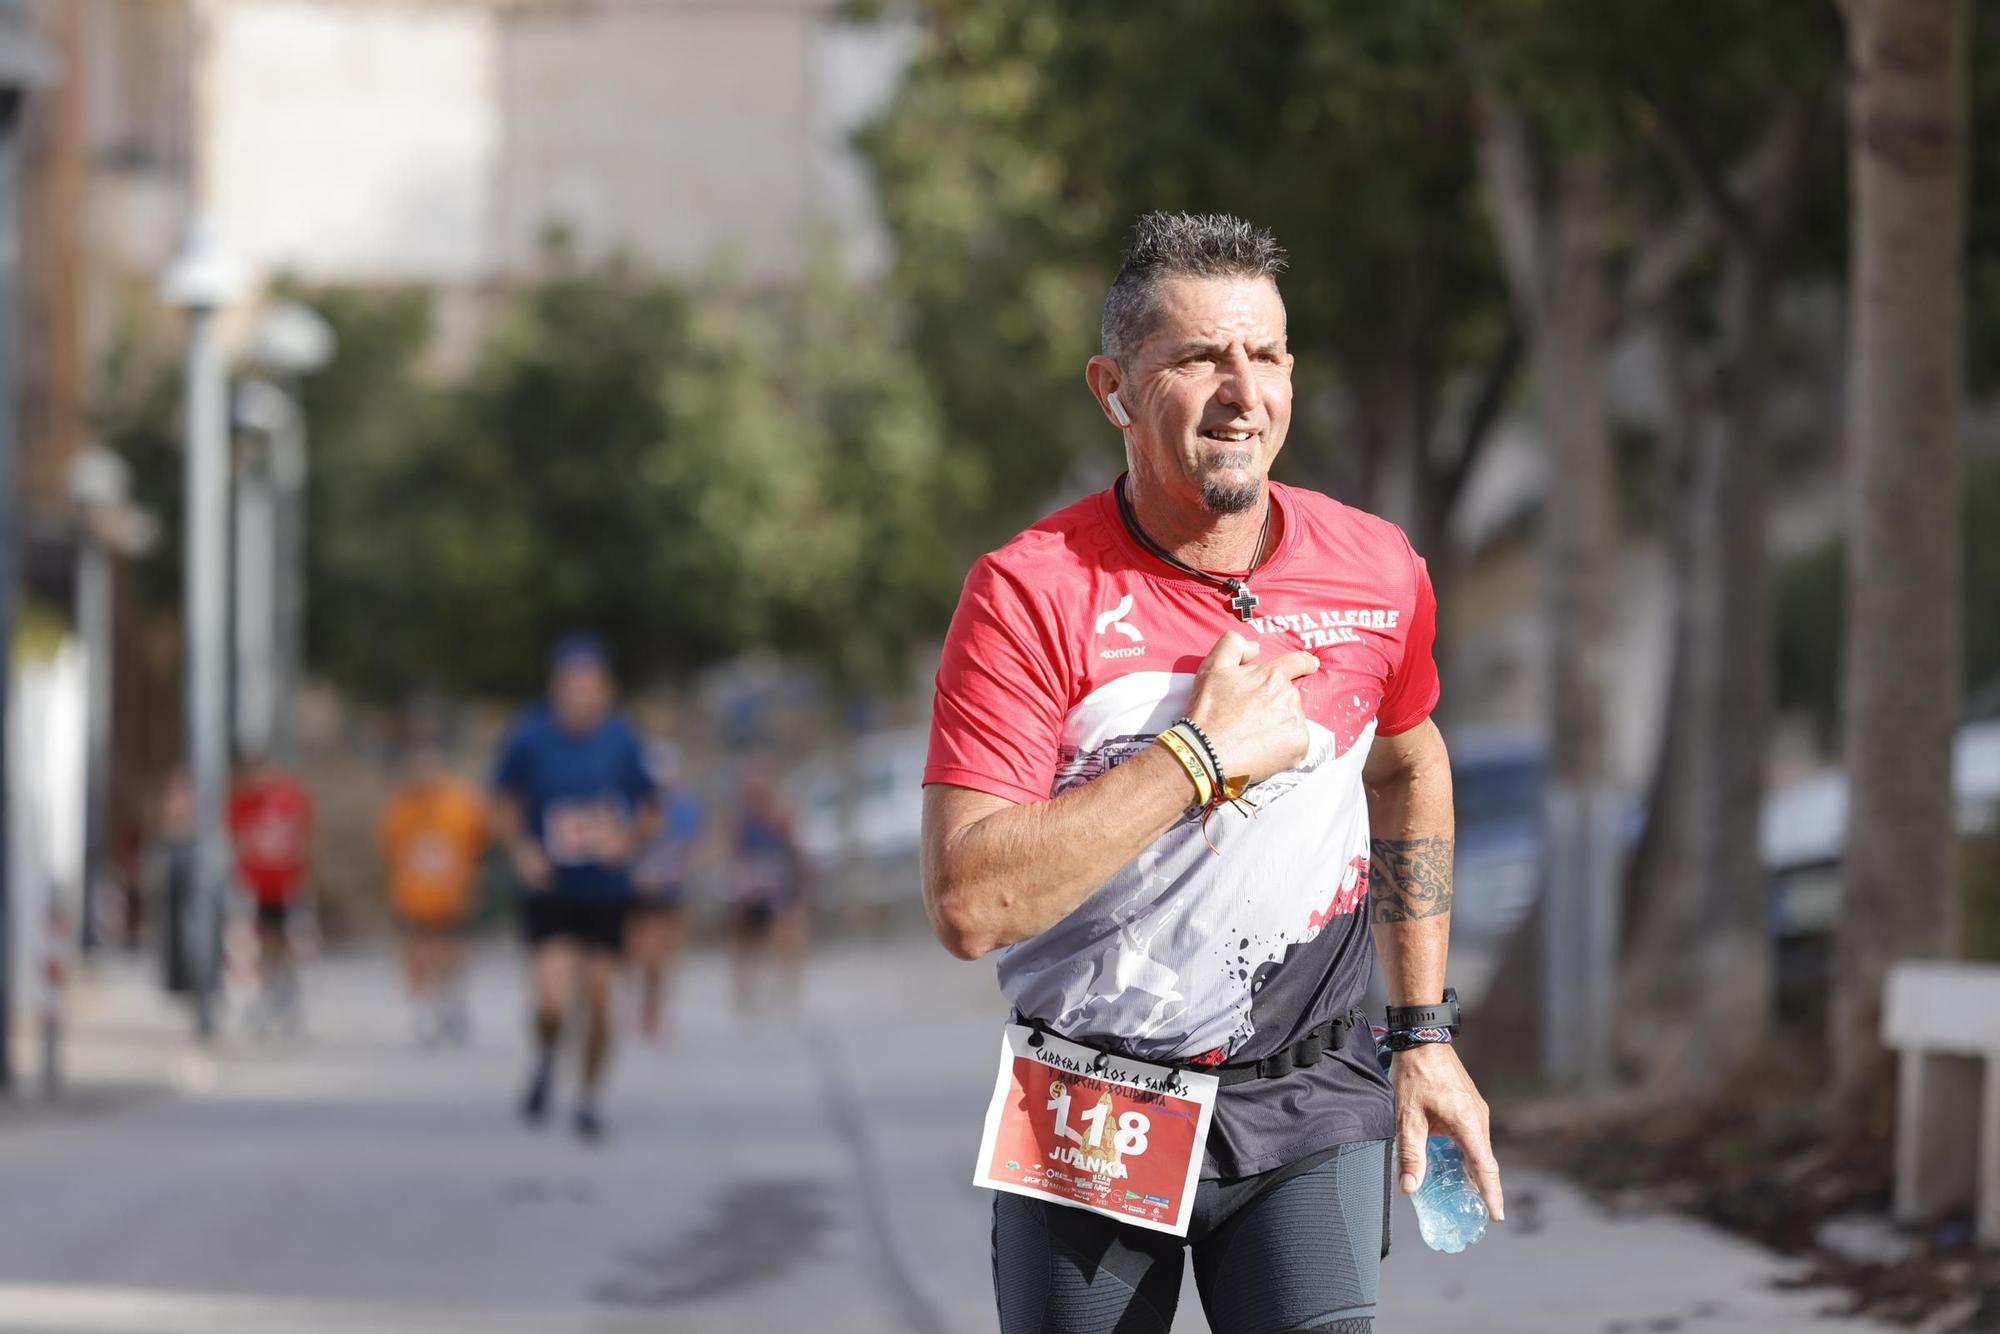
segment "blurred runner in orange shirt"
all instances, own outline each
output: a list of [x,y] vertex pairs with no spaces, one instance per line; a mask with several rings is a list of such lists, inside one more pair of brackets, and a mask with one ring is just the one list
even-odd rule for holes
[[448,773],[442,753],[434,744],[420,743],[409,753],[407,779],[391,796],[382,814],[377,839],[387,868],[391,905],[403,933],[405,975],[420,1042],[427,1046],[441,1040],[465,1042],[471,1029],[461,983],[465,934],[473,916],[477,866],[490,838],[485,801],[476,787]]
[[231,792],[229,816],[239,879],[255,901],[261,1010],[252,1014],[257,1027],[275,1023],[296,1032],[302,1025],[296,965],[290,937],[291,917],[306,889],[314,814],[313,799],[298,779],[261,754],[251,754]]

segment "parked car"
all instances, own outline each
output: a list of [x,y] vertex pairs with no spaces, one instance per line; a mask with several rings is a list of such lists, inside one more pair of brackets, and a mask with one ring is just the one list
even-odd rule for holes
[[[1769,921],[1777,951],[1781,1009],[1806,1022],[1813,1018],[1830,964],[1831,938],[1839,913],[1841,882],[1840,868],[1846,845],[1849,805],[1846,774],[1831,768],[1769,793],[1761,815],[1761,854],[1769,879]],[[2000,693],[1987,691],[1986,717],[1976,699],[1974,720],[1959,728],[1953,747],[1952,781],[1957,828],[1963,835],[2000,828],[2000,716]]]
[[796,769],[786,787],[796,810],[798,839],[820,886],[823,911],[877,914],[901,906],[918,907],[918,853],[921,825],[921,786],[928,741],[927,728],[878,731],[859,738],[843,753],[821,756]]
[[1454,873],[1453,932],[1456,937],[1505,938],[1531,909],[1541,889],[1545,856],[1543,801],[1548,772],[1547,744],[1530,734],[1474,728],[1454,728],[1448,735],[1456,819],[1456,843]]

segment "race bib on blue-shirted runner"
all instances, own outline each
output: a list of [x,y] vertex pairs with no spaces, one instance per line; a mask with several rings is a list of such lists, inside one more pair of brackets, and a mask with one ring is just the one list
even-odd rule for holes
[[544,815],[544,840],[548,857],[557,867],[597,864],[616,860],[622,843],[627,817],[623,807],[615,801],[599,799],[590,801],[558,801],[550,803]]

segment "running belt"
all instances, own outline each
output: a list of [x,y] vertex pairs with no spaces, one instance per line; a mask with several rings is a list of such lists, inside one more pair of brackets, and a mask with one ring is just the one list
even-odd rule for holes
[[1214,1076],[1222,1088],[1259,1079],[1276,1078],[1317,1064],[1326,1052],[1338,1050],[1351,1030],[1369,1028],[1367,1017],[1358,1006],[1311,1029],[1297,1040],[1262,1060],[1205,1066],[1197,1061],[1157,1061],[1133,1056],[1090,1041],[1065,1036],[1038,1019],[1014,1013],[1014,1021],[1034,1030],[1028,1045],[1039,1048],[1044,1033],[1097,1053],[1100,1061],[1112,1057],[1188,1072]]

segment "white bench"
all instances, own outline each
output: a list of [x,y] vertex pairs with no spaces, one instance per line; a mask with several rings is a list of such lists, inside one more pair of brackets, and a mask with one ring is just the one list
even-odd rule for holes
[[1982,1245],[2000,1246],[2000,964],[1904,962],[1890,968],[1885,995],[1884,1040],[1900,1057],[1895,1155],[1894,1214],[1899,1222],[1921,1224],[1976,1202],[1976,1229]]

